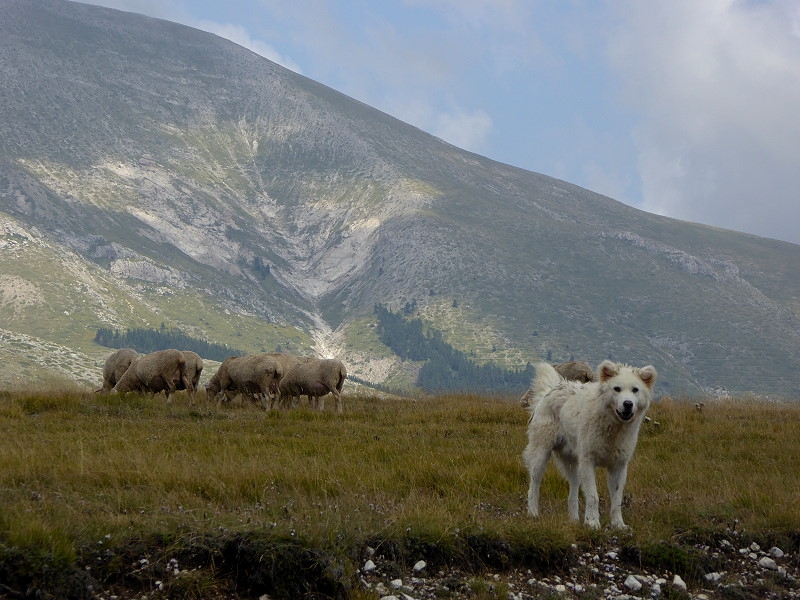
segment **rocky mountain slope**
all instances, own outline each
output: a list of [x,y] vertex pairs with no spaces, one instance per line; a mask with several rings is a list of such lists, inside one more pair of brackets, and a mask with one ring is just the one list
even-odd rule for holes
[[659,391],[674,394],[716,390],[800,398],[800,246],[647,214],[565,182],[505,165],[464,151],[211,34],[156,19],[62,0],[2,0],[0,27],[0,360],[6,367],[0,379],[5,384],[68,378],[89,384],[108,351],[91,342],[97,327],[177,326],[191,334],[248,351],[282,349],[340,356],[354,374],[375,382],[410,383],[415,366],[399,362],[374,334],[374,304],[398,309],[413,301],[420,317],[473,359],[516,368],[530,361],[580,359],[594,364],[607,357],[637,364],[653,363],[660,372]]

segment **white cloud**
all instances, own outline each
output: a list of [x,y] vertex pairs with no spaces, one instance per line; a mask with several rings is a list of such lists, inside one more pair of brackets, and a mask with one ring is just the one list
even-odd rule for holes
[[191,15],[183,2],[163,2],[163,0],[83,0],[84,2],[125,11],[143,14],[166,20],[180,23],[215,34],[231,41],[283,66],[296,72],[301,73],[299,66],[290,58],[279,53],[269,44],[261,40],[252,38],[246,27],[229,23],[221,23],[205,19],[197,19]]
[[482,52],[460,28],[451,29],[449,23],[455,17],[436,1],[431,7],[425,2],[415,5],[417,10],[411,20],[408,7],[400,11],[402,18],[393,20],[381,10],[364,7],[356,19],[348,20],[340,5],[316,4],[313,11],[296,6],[282,10],[291,12],[292,30],[284,33],[294,46],[306,49],[305,64],[309,76],[439,137],[456,146],[477,152],[485,149],[484,144],[493,127],[492,117],[469,96],[465,75],[475,68],[475,61],[482,60]]
[[668,0],[645,4],[631,0],[625,3],[624,21],[612,39],[611,59],[624,85],[625,98],[642,119],[636,133],[644,210],[800,243],[800,209],[796,189],[796,157],[800,156],[800,119],[796,118],[800,100],[800,40],[796,32],[800,18],[800,5],[790,1],[692,0]]
[[187,23],[191,26],[217,35],[231,41],[256,53],[286,68],[298,73],[302,73],[300,67],[290,58],[281,54],[270,45],[261,40],[253,39],[244,27],[227,23],[220,23],[204,20]]
[[442,113],[437,115],[435,124],[430,130],[437,136],[458,147],[475,152],[480,152],[484,146],[487,138],[493,127],[492,119],[487,113],[481,110],[464,111],[460,109],[452,112]]

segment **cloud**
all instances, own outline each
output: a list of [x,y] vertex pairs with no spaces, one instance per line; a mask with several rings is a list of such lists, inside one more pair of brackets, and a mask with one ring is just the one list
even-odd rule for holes
[[743,1],[739,0],[671,0],[646,4],[628,0],[620,14],[622,22],[609,47],[612,64],[623,85],[624,99],[640,117],[636,134],[644,210],[800,243],[800,209],[796,189],[796,157],[800,156],[800,119],[796,118],[800,97],[800,5],[790,0]]
[[459,109],[452,112],[438,114],[434,126],[429,130],[439,137],[458,147],[478,153],[484,147],[486,139],[491,132],[493,124],[490,116],[482,110],[463,111]]
[[281,54],[270,45],[261,40],[253,39],[244,27],[227,23],[218,23],[213,21],[203,20],[193,20],[187,25],[218,35],[252,51],[278,64],[295,72],[302,74],[301,68],[290,58]]
[[204,19],[197,19],[191,15],[184,2],[163,2],[163,0],[83,0],[84,2],[125,11],[143,14],[166,20],[180,23],[215,34],[231,41],[283,66],[296,72],[301,73],[300,67],[290,58],[280,53],[268,43],[252,37],[245,27],[228,23],[222,23]]
[[317,3],[314,10],[282,9],[284,18],[291,11],[292,30],[284,33],[294,47],[307,49],[303,62],[309,76],[437,136],[454,145],[475,152],[487,152],[489,137],[496,132],[487,94],[476,94],[476,87],[490,90],[494,85],[490,79],[519,69],[544,51],[537,47],[537,36],[523,24],[530,21],[529,1],[516,0],[409,0],[399,6],[374,8],[370,3],[361,5],[356,18],[339,4]]

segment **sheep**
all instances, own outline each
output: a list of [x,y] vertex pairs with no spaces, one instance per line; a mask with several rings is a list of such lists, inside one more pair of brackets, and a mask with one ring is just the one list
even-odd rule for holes
[[596,380],[595,375],[591,366],[585,362],[581,361],[570,361],[554,366],[555,369],[563,378],[584,383],[592,382]]
[[[592,367],[588,363],[581,361],[570,361],[553,366],[559,375],[565,379],[585,383],[592,382],[596,380]],[[520,400],[520,404],[523,408],[527,408],[530,404],[530,400],[533,394],[533,385],[532,383],[530,389],[524,393]]]
[[123,348],[115,351],[105,360],[103,371],[103,383],[101,388],[95,391],[108,393],[114,387],[133,361],[139,355],[133,348]]
[[[182,353],[184,357],[186,366],[185,371],[185,380],[177,370],[173,375],[172,381],[176,390],[187,390],[189,396],[190,404],[193,404],[195,397],[199,380],[204,366],[202,358],[196,353],[192,351],[184,350]],[[155,378],[151,384],[151,390],[156,391],[166,390],[169,386],[160,378]]]
[[230,400],[229,392],[238,393],[254,398],[265,397],[269,399],[271,409],[273,398],[278,394],[278,383],[284,372],[280,363],[272,356],[265,354],[228,357],[223,361],[217,371],[206,384],[206,393],[208,398],[216,398],[221,392],[226,400]]
[[311,358],[299,362],[288,371],[280,381],[279,388],[280,394],[299,404],[300,395],[308,395],[310,403],[312,400],[319,410],[324,410],[324,396],[329,393],[333,394],[336,401],[337,412],[342,412],[341,395],[342,387],[347,374],[344,364],[340,360]]
[[283,372],[284,374],[299,362],[309,360],[306,358],[298,357],[294,355],[286,353],[274,352],[276,353],[267,353],[266,356],[269,356],[275,359],[283,368]]
[[184,350],[183,353],[186,364],[185,376],[186,374],[186,383],[185,387],[182,381],[176,382],[176,389],[187,389],[191,403],[193,403],[201,375],[204,365],[202,358],[196,352]]
[[[283,375],[289,372],[290,369],[300,362],[304,362],[310,360],[308,357],[299,357],[291,354],[278,352],[274,353],[267,353],[267,355],[273,357],[282,366]],[[289,408],[291,404],[291,398],[287,399],[281,397],[279,384],[275,389],[276,393],[275,402],[278,402],[281,407]]]
[[191,383],[186,379],[186,359],[181,351],[174,349],[168,349],[137,356],[112,390],[111,393],[124,393],[134,391],[154,394],[165,391],[168,400],[179,384],[190,390]]

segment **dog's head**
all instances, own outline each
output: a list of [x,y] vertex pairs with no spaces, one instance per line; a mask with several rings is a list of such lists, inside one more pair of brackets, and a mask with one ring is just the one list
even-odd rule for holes
[[607,398],[618,419],[623,422],[631,421],[637,414],[646,411],[650,403],[651,394],[657,375],[655,368],[650,365],[640,368],[617,364],[607,360],[601,363],[598,368],[598,378],[603,392],[602,397]]

